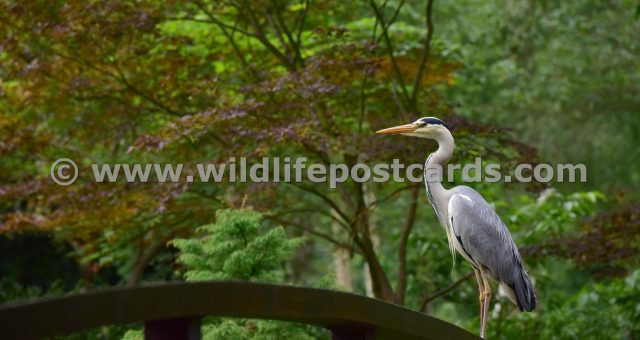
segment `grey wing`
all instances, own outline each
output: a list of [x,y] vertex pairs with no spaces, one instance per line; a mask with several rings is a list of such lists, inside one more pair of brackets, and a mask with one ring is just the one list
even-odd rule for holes
[[521,258],[517,248],[507,228],[498,215],[479,193],[469,187],[462,186],[452,189],[453,193],[449,201],[448,212],[449,222],[456,238],[467,257],[471,258],[473,267],[484,269],[494,278],[513,292],[512,298],[521,310],[532,311],[535,307],[536,301],[534,291],[528,275],[523,267]]

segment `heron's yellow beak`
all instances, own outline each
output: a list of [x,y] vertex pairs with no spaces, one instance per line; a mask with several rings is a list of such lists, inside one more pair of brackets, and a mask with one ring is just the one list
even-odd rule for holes
[[413,124],[405,124],[407,125],[403,125],[389,128],[376,131],[376,134],[390,134],[405,133],[409,133],[414,132],[417,128],[417,126]]

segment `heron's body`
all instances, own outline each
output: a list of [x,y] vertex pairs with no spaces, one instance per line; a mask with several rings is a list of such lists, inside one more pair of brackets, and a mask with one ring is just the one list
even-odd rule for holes
[[478,192],[468,186],[458,186],[448,190],[444,188],[439,178],[432,176],[442,172],[442,168],[452,156],[454,147],[453,137],[444,123],[437,118],[423,118],[413,123],[379,131],[379,133],[399,133],[410,136],[428,138],[436,140],[439,146],[438,150],[430,155],[425,163],[425,184],[428,198],[440,222],[445,230],[452,253],[457,252],[471,264],[477,277],[481,304],[481,336],[485,337],[486,319],[491,291],[486,275],[498,281],[503,292],[522,311],[531,311],[535,309],[536,303],[535,293],[529,277],[524,268],[517,248],[507,228],[495,211]]
[[[499,283],[502,290],[521,311],[533,311],[536,305],[535,294],[528,275],[523,267],[519,252],[508,231],[499,217],[481,195],[473,189],[465,186],[459,186],[449,190],[451,194],[447,208],[447,223],[444,227],[448,229],[447,236],[457,252],[461,254],[476,270],[483,270]],[[496,242],[501,246],[493,246]]]

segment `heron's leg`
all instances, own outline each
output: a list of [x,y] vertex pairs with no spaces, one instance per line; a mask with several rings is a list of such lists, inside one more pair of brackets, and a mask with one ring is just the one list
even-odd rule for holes
[[484,290],[485,292],[484,286],[484,282],[481,273],[478,269],[474,268],[473,269],[476,276],[478,287],[480,306],[480,320],[481,330],[483,329],[484,321],[484,311],[485,299]]
[[486,333],[486,326],[488,313],[490,305],[491,293],[491,287],[488,281],[487,274],[485,271],[481,270],[480,273],[482,279],[483,285],[483,292],[484,300],[481,321],[482,319],[481,330],[481,337],[485,339]]

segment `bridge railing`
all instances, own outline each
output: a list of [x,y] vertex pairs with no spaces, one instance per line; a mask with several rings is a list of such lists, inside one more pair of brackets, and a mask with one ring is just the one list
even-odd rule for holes
[[0,337],[8,339],[36,339],[66,334],[107,325],[143,322],[145,339],[201,339],[200,321],[203,316],[218,316],[285,320],[324,327],[331,331],[333,339],[478,339],[476,336],[456,326],[418,312],[386,302],[354,294],[321,289],[245,282],[184,282],[176,283],[150,284],[128,288],[113,288],[52,298],[13,302],[0,306]]

